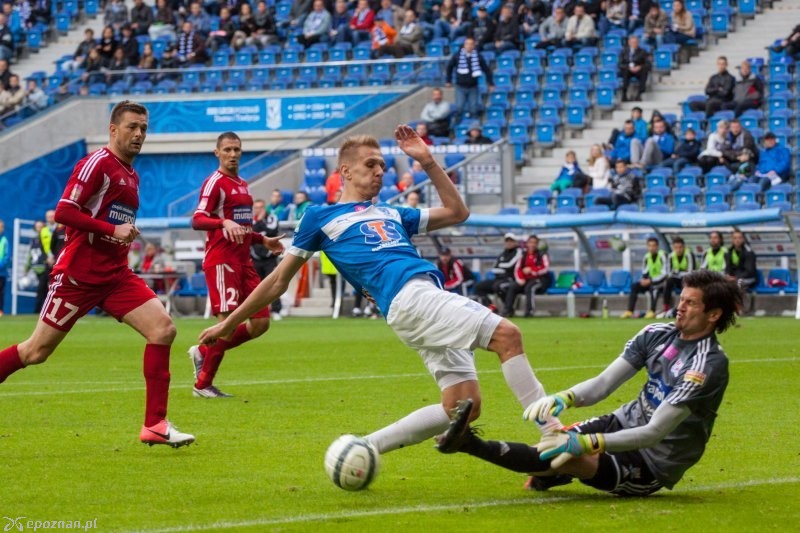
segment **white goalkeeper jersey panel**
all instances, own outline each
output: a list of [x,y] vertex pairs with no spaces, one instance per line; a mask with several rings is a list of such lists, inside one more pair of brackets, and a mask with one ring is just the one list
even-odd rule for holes
[[656,324],[647,326],[628,342],[621,356],[637,370],[646,369],[647,380],[637,399],[617,409],[614,414],[626,429],[646,425],[650,420],[655,410],[663,401],[675,406],[686,406],[692,413],[660,442],[652,447],[640,450],[645,460],[656,477],[666,486],[670,488],[681,479],[685,471],[700,459],[711,434],[716,416],[729,380],[728,359],[713,333],[706,337],[692,341],[681,340],[674,324]]
[[309,206],[295,231],[292,245],[287,252],[300,257],[309,258],[315,251],[323,251],[346,280],[358,290],[365,291],[374,298],[384,316],[388,315],[391,302],[407,281],[417,276],[429,274],[443,283],[442,275],[433,264],[421,258],[411,242],[411,235],[425,233],[428,220],[428,209],[422,210],[384,205],[374,205],[370,202]]

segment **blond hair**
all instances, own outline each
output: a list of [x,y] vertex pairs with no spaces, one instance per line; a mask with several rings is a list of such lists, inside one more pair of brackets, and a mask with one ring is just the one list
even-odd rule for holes
[[356,135],[345,138],[339,149],[339,155],[337,164],[337,168],[341,169],[342,165],[351,162],[359,148],[363,146],[367,146],[373,148],[380,149],[380,145],[378,141],[375,137],[368,135]]

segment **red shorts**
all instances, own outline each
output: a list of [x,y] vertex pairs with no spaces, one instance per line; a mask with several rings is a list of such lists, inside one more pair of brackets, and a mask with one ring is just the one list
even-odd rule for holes
[[51,274],[48,292],[40,316],[41,320],[54,328],[68,333],[77,320],[98,306],[118,320],[156,296],[143,280],[129,270],[125,271],[108,282],[100,285],[93,285],[77,282],[66,273],[60,272]]
[[[257,286],[261,281],[252,264],[242,265],[235,265],[221,264],[204,268],[208,289],[208,293],[211,303],[212,314],[229,313],[236,309]],[[251,318],[266,318],[270,316],[269,305],[251,316]]]

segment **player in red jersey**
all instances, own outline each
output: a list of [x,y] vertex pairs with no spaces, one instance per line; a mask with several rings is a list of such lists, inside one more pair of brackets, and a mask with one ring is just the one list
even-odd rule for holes
[[145,140],[148,123],[148,110],[138,103],[124,101],[115,105],[111,114],[108,145],[86,156],[75,167],[56,209],[55,221],[67,227],[66,244],[53,267],[48,293],[35,330],[27,340],[0,351],[0,383],[13,373],[29,365],[43,363],[66,336],[78,319],[97,306],[139,332],[146,340],[143,368],[146,385],[145,421],[139,439],[148,445],[161,444],[177,447],[193,443],[194,436],[178,431],[166,418],[170,374],[169,363],[170,348],[176,334],[175,326],[152,290],[129,269],[127,259],[130,243],[140,234],[134,223],[139,203],[139,177],[131,165]]
[[[235,132],[225,132],[218,137],[214,153],[219,161],[219,167],[203,184],[198,206],[192,219],[192,228],[206,231],[206,249],[203,269],[206,277],[213,314],[221,321],[243,301],[261,281],[255,270],[250,253],[252,239],[261,239],[266,247],[276,255],[284,252],[280,240],[283,236],[269,238],[253,231],[253,200],[243,179],[238,176],[242,147],[241,140]],[[193,346],[188,351],[194,367],[195,380],[193,396],[205,398],[230,397],[212,384],[226,351],[265,333],[269,327],[269,306],[251,316],[247,322],[240,324],[230,337],[221,338],[211,345]]]

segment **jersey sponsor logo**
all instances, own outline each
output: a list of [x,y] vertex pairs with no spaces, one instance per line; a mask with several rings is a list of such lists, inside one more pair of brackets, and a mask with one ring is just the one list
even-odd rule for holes
[[650,375],[648,381],[645,386],[644,391],[648,403],[654,407],[658,407],[672,390],[672,387],[665,383],[658,377]]
[[684,381],[692,382],[698,385],[703,385],[707,377],[705,373],[699,371],[693,370],[688,370],[684,376]]
[[127,205],[115,202],[109,206],[109,211],[107,217],[107,221],[115,225],[120,225],[126,223],[135,224],[136,218],[136,209]]
[[389,247],[404,246],[407,244],[401,241],[402,235],[392,221],[384,220],[373,220],[364,222],[360,226],[360,231],[365,237],[365,243],[369,245],[378,245],[372,250],[375,251]]
[[241,225],[251,225],[253,219],[252,206],[241,205],[243,206],[234,206],[232,210],[233,212],[233,221]]

